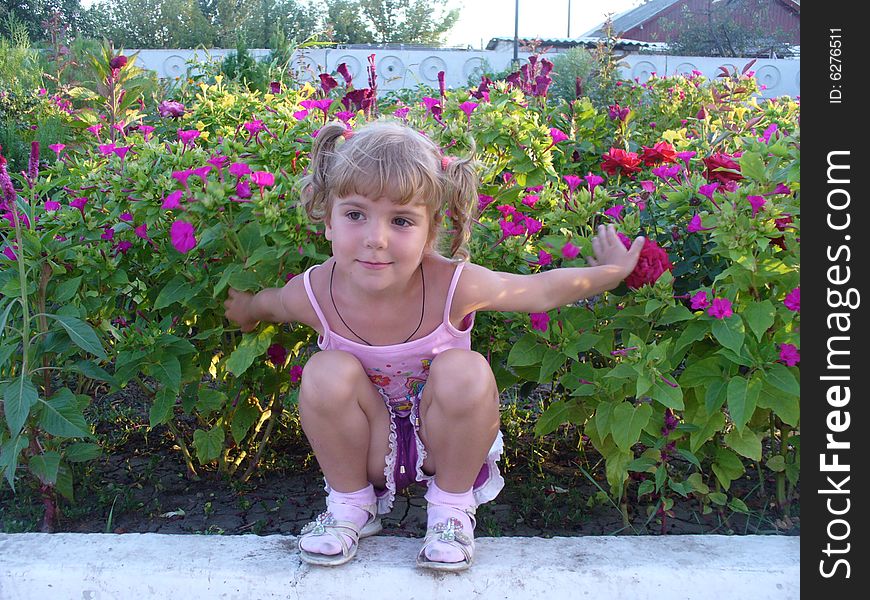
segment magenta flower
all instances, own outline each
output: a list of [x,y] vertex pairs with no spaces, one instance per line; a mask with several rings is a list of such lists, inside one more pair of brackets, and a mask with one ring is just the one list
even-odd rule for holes
[[569,191],[573,193],[573,192],[580,184],[583,180],[583,178],[575,175],[564,175],[563,178],[569,187]]
[[280,94],[282,90],[282,86],[280,82],[276,81],[271,81],[270,84],[270,92],[275,95]]
[[49,212],[53,212],[59,210],[61,206],[59,202],[51,200],[46,201],[44,206],[45,210]]
[[668,166],[663,165],[651,169],[652,173],[664,181],[668,181],[670,179],[675,178],[680,171],[680,167],[677,165]]
[[778,125],[775,123],[773,123],[764,131],[760,139],[769,144],[772,136],[776,133],[778,129]]
[[274,343],[268,347],[267,352],[268,359],[275,367],[282,368],[285,362],[288,354],[286,347],[278,343]]
[[337,66],[337,70],[344,80],[346,85],[350,85],[352,82],[352,77],[349,71],[347,64],[343,62]]
[[165,210],[171,210],[180,207],[180,199],[183,194],[183,190],[178,190],[173,192],[166,197],[162,203],[161,208]]
[[800,285],[789,292],[786,296],[784,300],[784,305],[790,310],[796,312],[800,312]]
[[207,183],[207,176],[210,171],[214,168],[210,165],[205,165],[191,170],[191,174],[196,176],[200,178],[204,187]]
[[143,124],[139,126],[139,130],[143,135],[145,141],[148,141],[151,135],[155,129],[153,126]]
[[250,189],[250,185],[247,179],[239,179],[236,185],[236,193],[240,201],[250,198],[253,195]]
[[191,130],[184,130],[178,129],[177,134],[180,141],[186,146],[190,145],[196,138],[200,136],[200,131],[195,129]]
[[120,221],[131,222],[133,219],[131,213],[127,212],[123,212],[119,217]]
[[304,110],[297,111],[293,113],[294,118],[295,118],[299,121],[303,120],[304,119],[308,116],[308,110],[306,109],[302,109]]
[[53,144],[49,145],[49,148],[53,151],[54,151],[57,157],[57,160],[60,160],[60,156],[62,151],[64,150],[66,146],[65,144],[57,143],[58,144]]
[[115,143],[111,143],[107,144],[102,144],[97,146],[101,154],[104,156],[111,154],[115,151]]
[[689,162],[697,153],[695,151],[684,151],[682,152],[678,152],[676,155],[678,159],[682,160],[688,170]]
[[336,119],[337,118],[347,125],[352,118],[357,114],[351,111],[340,111],[335,114]]
[[537,264],[540,266],[546,266],[552,264],[552,258],[551,254],[544,250],[539,250],[538,255],[538,259]]
[[99,139],[100,137],[100,131],[102,127],[102,123],[98,123],[86,128],[86,130],[94,135]]
[[482,213],[495,199],[491,196],[483,194],[478,194],[478,213]]
[[778,183],[772,194],[784,194],[789,195],[792,193],[790,188],[786,184]]
[[251,173],[250,167],[246,163],[234,162],[228,169],[230,173],[238,178],[242,177],[243,175]]
[[800,360],[800,355],[796,346],[785,343],[780,345],[779,360],[787,366],[795,366]]
[[17,261],[17,256],[14,251],[12,247],[6,246],[3,250],[2,254],[9,260],[13,261]]
[[655,192],[656,185],[653,181],[649,180],[644,180],[640,182],[641,184],[641,188],[645,191],[649,193]]
[[590,194],[594,194],[594,188],[604,182],[604,178],[600,176],[589,173],[584,178],[589,188]]
[[480,104],[470,101],[465,101],[467,102],[462,103],[459,107],[466,115],[469,120],[472,113]]
[[87,197],[78,197],[68,202],[71,207],[79,209],[81,213],[84,219],[84,214],[83,210],[88,200]]
[[758,212],[762,210],[766,202],[763,196],[753,195],[749,195],[747,199],[752,207],[753,214],[752,215],[754,219]]
[[248,132],[250,136],[254,136],[265,129],[264,124],[262,120],[252,120],[254,121],[245,122],[243,125],[244,129]]
[[251,174],[251,180],[257,185],[261,188],[261,194],[262,192],[262,188],[267,187],[274,185],[275,179],[274,174],[270,172],[264,171],[256,171]]
[[524,220],[528,235],[532,235],[536,233],[541,230],[542,226],[542,222],[529,216],[525,216]]
[[299,365],[293,365],[290,369],[290,380],[292,384],[294,384],[300,381],[302,376],[303,371],[303,367]]
[[195,231],[193,225],[183,220],[175,220],[171,226],[170,231],[171,242],[174,248],[180,253],[185,254],[195,247],[197,243],[195,236]]
[[148,240],[147,228],[147,224],[144,223],[134,229],[135,234],[140,238]]
[[530,313],[531,325],[533,329],[546,333],[550,319],[548,313]]
[[687,227],[687,232],[692,233],[700,231],[712,230],[712,228],[703,227],[702,222],[700,215],[695,214],[690,221],[689,225]]
[[531,208],[538,202],[539,196],[535,194],[529,194],[524,197],[522,201],[523,204]]
[[193,172],[192,170],[184,170],[182,171],[176,171],[171,173],[171,177],[177,180],[188,192],[190,191],[187,183],[188,179]]
[[125,254],[132,247],[132,243],[128,241],[124,240],[118,242],[115,247],[115,255],[117,256],[118,253]]
[[733,315],[732,306],[730,300],[723,298],[714,298],[710,307],[707,312],[711,316],[720,319],[724,319]]
[[395,116],[403,120],[405,119],[407,115],[410,110],[410,107],[402,107],[395,110],[394,113]]
[[113,228],[109,227],[110,228],[106,228],[104,232],[102,233],[100,237],[105,240],[111,241],[114,237],[114,233],[115,233]]
[[706,308],[709,306],[709,302],[706,291],[699,291],[691,297],[690,301],[690,305],[693,310],[697,310]]
[[561,253],[564,258],[570,260],[576,258],[580,252],[580,247],[573,245],[569,240],[561,249]]
[[124,146],[120,147],[116,147],[112,150],[121,160],[123,162],[127,153],[131,150],[132,146]]
[[616,205],[604,211],[604,214],[618,221],[622,221],[622,212],[625,208],[624,205]]
[[507,237],[525,235],[527,231],[525,220],[514,220],[500,219],[499,224],[502,230],[503,236]]
[[710,184],[700,185],[698,192],[706,197],[711,200],[713,199],[713,195],[719,186],[719,182],[708,183]]
[[169,100],[160,102],[157,108],[160,116],[164,118],[169,117],[175,118],[183,116],[186,111],[184,104],[174,101],[167,101]]
[[568,139],[568,135],[556,128],[550,128],[549,132],[552,139],[552,146]]

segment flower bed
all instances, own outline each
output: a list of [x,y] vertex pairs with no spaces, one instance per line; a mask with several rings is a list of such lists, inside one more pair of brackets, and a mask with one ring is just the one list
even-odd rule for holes
[[[305,169],[314,134],[327,121],[341,120],[351,129],[382,114],[403,120],[435,139],[447,154],[465,154],[474,146],[480,162],[480,204],[471,246],[472,261],[497,270],[525,273],[562,266],[584,266],[596,226],[614,222],[625,235],[648,237],[637,270],[615,291],[543,314],[480,314],[473,346],[489,358],[501,388],[550,388],[534,431],[546,435],[566,423],[577,425],[606,461],[606,479],[615,502],[633,496],[663,518],[677,497],[695,497],[705,510],[747,510],[743,500],[729,491],[751,461],[757,473],[776,473],[776,503],[786,510],[799,479],[799,105],[788,97],[759,104],[751,66],[710,81],[697,74],[618,84],[611,106],[599,110],[585,97],[569,103],[548,100],[550,61],[536,58],[505,80],[393,102],[379,101],[373,59],[364,87],[341,68],[310,83],[276,81],[263,93],[213,74],[179,85],[152,107],[145,102],[145,76],[134,63],[106,48],[94,60],[99,86],[44,95],[42,111],[66,122],[65,137],[46,150],[35,142],[29,168],[20,175],[2,170],[0,354],[5,423],[0,429],[0,470],[12,487],[25,469],[37,479],[51,513],[55,491],[73,496],[71,464],[99,456],[99,441],[83,415],[93,385],[140,386],[150,399],[150,426],[172,430],[191,476],[211,468],[245,479],[252,473],[283,411],[293,409],[301,366],[314,347],[312,331],[300,325],[265,325],[244,336],[223,319],[226,288],[252,290],[279,285],[329,256],[320,228],[306,223],[295,186]],[[197,424],[189,437],[175,425],[181,415]]]

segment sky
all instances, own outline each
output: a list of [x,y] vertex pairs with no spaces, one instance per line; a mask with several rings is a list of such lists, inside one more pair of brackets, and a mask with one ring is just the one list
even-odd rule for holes
[[618,14],[641,4],[642,0],[451,0],[447,6],[460,8],[460,19],[446,37],[447,45],[478,48],[484,47],[492,37],[513,37],[515,26],[515,6],[519,6],[519,37],[524,38],[568,37],[568,12],[570,3],[570,37],[577,37],[603,22],[607,13]]

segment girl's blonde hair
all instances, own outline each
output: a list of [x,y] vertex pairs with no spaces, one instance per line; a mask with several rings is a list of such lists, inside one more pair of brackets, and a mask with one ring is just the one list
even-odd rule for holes
[[477,175],[474,167],[473,148],[466,158],[445,158],[437,145],[426,136],[400,123],[391,121],[375,121],[351,133],[343,123],[330,123],[321,128],[314,142],[307,174],[301,181],[301,195],[306,212],[313,223],[329,220],[332,203],[335,199],[357,194],[373,199],[387,197],[400,204],[421,200],[427,206],[430,216],[429,242],[437,250],[441,238],[443,217],[446,213],[452,237],[449,248],[449,256],[468,261],[469,253],[467,248],[472,222],[472,213],[477,203]]

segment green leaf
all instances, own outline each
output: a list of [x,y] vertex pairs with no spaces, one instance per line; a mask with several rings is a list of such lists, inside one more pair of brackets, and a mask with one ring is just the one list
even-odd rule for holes
[[698,449],[717,432],[721,431],[725,425],[725,415],[719,411],[709,416],[702,427],[698,430],[690,433],[690,450],[696,453]]
[[800,387],[796,379],[788,367],[780,363],[774,363],[771,367],[766,370],[764,377],[765,381],[774,387],[788,394],[800,396]]
[[742,476],[745,471],[744,467],[739,457],[730,449],[720,447],[716,449],[715,460],[712,466],[713,471],[723,488],[727,490],[729,488],[732,481]]
[[564,353],[568,356],[576,356],[583,352],[587,351],[595,346],[602,338],[602,336],[589,332],[584,332],[576,339],[570,342],[565,346]]
[[36,455],[31,457],[28,463],[29,469],[45,484],[53,484],[57,481],[58,471],[61,455],[54,451],[47,451],[42,454]]
[[652,398],[661,404],[673,410],[684,410],[683,394],[682,387],[672,387],[660,379],[655,381],[653,388]]
[[761,341],[763,335],[774,323],[776,311],[770,300],[765,300],[761,302],[751,304],[742,314],[755,336],[757,340]]
[[708,496],[711,501],[715,504],[720,506],[724,506],[727,502],[727,498],[726,494],[719,492],[713,492]]
[[742,432],[743,428],[752,416],[756,408],[759,394],[761,387],[761,380],[755,377],[750,381],[742,377],[736,376],[729,380],[727,388],[727,400],[728,410],[732,420],[738,432]]
[[617,403],[610,401],[604,401],[599,403],[595,411],[594,422],[600,437],[603,439],[610,433],[610,424],[613,411]]
[[197,429],[194,433],[194,439],[193,443],[196,450],[197,457],[201,464],[205,464],[218,458],[223,448],[224,440],[224,429],[218,425],[208,431]]
[[4,400],[4,411],[8,427],[12,437],[17,436],[22,429],[29,415],[31,409],[39,400],[38,394],[29,377],[23,374],[16,379],[8,383],[5,387],[3,396]]
[[249,399],[240,399],[239,403],[232,419],[231,426],[231,434],[237,445],[241,444],[246,434],[253,425],[260,417],[260,411],[256,403]]
[[526,334],[517,341],[511,349],[508,355],[508,366],[527,366],[539,364],[542,361],[546,347],[538,341],[538,336],[531,334]]
[[172,418],[177,397],[178,390],[164,385],[159,388],[156,392],[154,402],[149,412],[149,426],[152,428],[159,424],[166,423]]
[[700,473],[695,472],[691,474],[687,477],[686,482],[690,485],[692,490],[697,492],[701,494],[709,494],[710,489],[704,482],[702,477]]
[[11,345],[0,346],[0,369],[5,366],[10,357],[18,348],[18,346],[10,344]]
[[706,412],[709,414],[719,411],[724,404],[726,399],[727,382],[723,379],[711,382],[706,389],[704,399]]
[[563,367],[567,357],[561,353],[550,348],[546,348],[541,365],[540,373],[538,379],[540,383],[550,382],[554,373],[559,369]]
[[781,455],[777,454],[769,458],[766,465],[769,469],[775,472],[781,472],[786,469],[785,458]]
[[75,296],[78,291],[82,278],[82,276],[78,276],[64,281],[58,284],[55,289],[52,301],[58,303],[63,303],[67,302]]
[[196,293],[195,289],[189,281],[181,275],[177,275],[165,285],[156,298],[154,306],[157,309],[162,309],[167,307],[176,302],[182,303],[190,298]]
[[628,402],[621,402],[616,405],[611,416],[610,429],[614,441],[621,450],[630,450],[631,446],[639,440],[641,431],[652,415],[652,408],[648,403],[635,406]]
[[21,451],[29,446],[29,439],[24,436],[15,435],[4,443],[0,449],[0,472],[4,472],[6,478],[12,490],[15,491],[15,477],[19,458]]
[[799,397],[785,393],[772,387],[766,378],[761,389],[758,400],[758,407],[770,409],[785,423],[794,427],[799,424],[800,416],[800,404]]
[[70,438],[79,437],[91,437],[90,428],[84,416],[72,391],[67,388],[62,388],[48,400],[42,400],[43,407],[38,425],[45,431],[51,435]]
[[199,393],[199,398],[196,404],[197,410],[201,412],[203,416],[207,416],[212,412],[220,410],[224,405],[227,399],[226,394],[218,390],[209,388],[202,388]]
[[744,501],[736,497],[732,497],[728,505],[733,511],[743,513],[748,513],[750,512],[747,506]]
[[707,322],[696,320],[688,323],[677,341],[674,353],[679,354],[683,349],[691,344],[704,338],[709,330]]
[[760,182],[767,181],[764,164],[760,155],[755,152],[745,152],[739,159],[742,174],[751,180]]
[[692,312],[682,304],[679,304],[669,307],[664,311],[661,317],[657,322],[658,325],[666,325],[691,319],[694,317]]
[[740,315],[735,314],[730,317],[723,319],[717,319],[712,325],[711,329],[714,336],[721,345],[734,351],[739,354],[744,342],[745,334],[745,327]]
[[680,455],[693,465],[700,470],[701,466],[699,459],[691,452],[687,450],[678,448],[677,451]]
[[75,463],[78,462],[84,462],[98,458],[102,454],[102,449],[98,444],[90,443],[72,443],[64,450],[64,455],[67,461]]
[[103,381],[110,383],[116,388],[120,387],[115,378],[104,369],[91,360],[81,360],[68,368],[70,371],[80,373],[91,379]]
[[588,419],[589,413],[580,403],[573,399],[563,401],[556,401],[551,404],[538,419],[535,426],[535,435],[542,436],[555,430],[559,426],[564,423],[582,424]]
[[157,361],[147,365],[147,370],[149,374],[160,382],[162,386],[174,389],[177,393],[181,386],[181,367],[178,358],[174,355],[162,352],[156,356],[151,357]]
[[726,434],[724,439],[726,445],[734,450],[739,454],[755,461],[760,461],[762,449],[761,446],[761,437],[749,428],[745,428],[741,433],[735,429]]
[[722,372],[719,359],[714,356],[689,364],[680,376],[678,380],[679,384],[684,387],[696,387],[705,386],[722,379]]
[[273,325],[269,325],[256,331],[244,334],[242,340],[227,360],[226,365],[227,370],[237,377],[241,376],[250,366],[256,358],[260,356],[264,353],[271,343],[272,339],[277,332],[277,328]]
[[48,314],[47,316],[58,321],[66,331],[72,341],[78,346],[84,350],[102,359],[106,359],[106,354],[98,337],[92,327],[87,323],[71,316],[56,315]]

